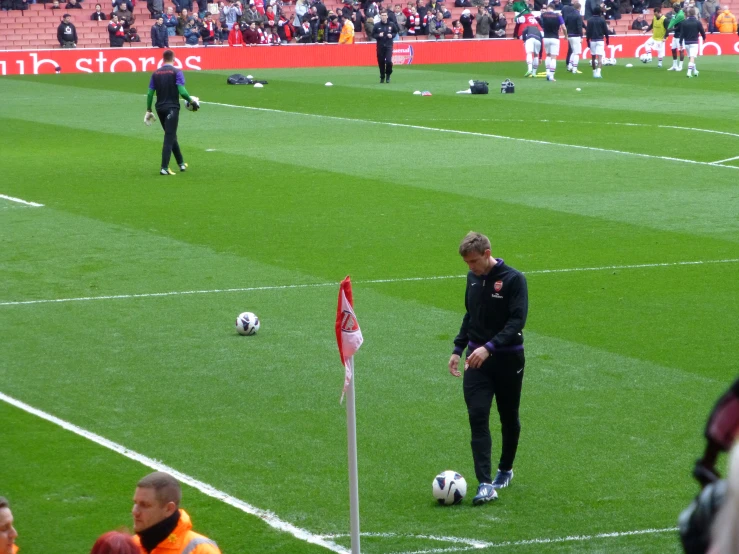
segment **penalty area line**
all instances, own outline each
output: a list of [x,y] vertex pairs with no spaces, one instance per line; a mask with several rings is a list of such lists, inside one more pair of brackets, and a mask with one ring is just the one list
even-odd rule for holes
[[[216,289],[130,294],[108,295],[96,296],[0,302],[0,306],[10,306],[59,303],[91,301],[147,298],[226,293],[267,291],[331,287],[339,286],[338,282],[314,283]],[[739,257],[730,259],[680,261],[676,262],[618,265],[574,268],[549,269],[522,271],[526,275],[538,275],[637,269],[661,268],[687,266],[739,263]],[[372,284],[385,284],[457,279],[462,279],[467,275],[446,275],[438,276],[356,280],[353,285]]]
[[361,123],[444,133],[521,142],[526,143],[577,149],[604,153],[625,155],[650,159],[658,159],[683,163],[739,170],[739,167],[667,156],[663,156],[580,145],[554,142],[550,141],[515,137],[454,129],[449,129],[382,121],[369,120],[283,110],[212,102],[200,102],[202,104],[255,111],[320,118],[357,123]]
[[257,517],[276,530],[293,535],[296,539],[323,547],[333,552],[341,554],[350,554],[349,550],[335,543],[331,540],[312,533],[283,520],[274,513],[251,505],[191,476],[181,472],[158,461],[75,425],[0,392],[0,400],[21,410],[45,420],[73,433],[145,466],[153,470],[167,472],[182,483],[196,489],[202,493],[250,515]]
[[739,156],[736,156],[734,157],[713,162],[711,163],[716,164],[720,164],[731,161],[738,160],[739,160]]
[[43,207],[44,205],[39,203],[28,201],[18,198],[0,194],[0,198],[13,202],[18,203],[32,207]]

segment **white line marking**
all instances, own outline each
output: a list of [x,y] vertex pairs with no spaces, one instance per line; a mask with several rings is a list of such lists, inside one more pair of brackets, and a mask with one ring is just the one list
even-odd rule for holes
[[8,200],[14,202],[26,205],[33,207],[42,207],[45,205],[37,203],[28,201],[22,199],[0,194],[0,198]]
[[721,164],[725,162],[731,161],[739,159],[739,155],[734,157],[714,162],[711,163],[717,164]]
[[[572,123],[585,124],[622,126],[635,127],[643,127],[681,130],[695,132],[699,132],[723,135],[734,137],[739,137],[739,134],[723,131],[708,129],[687,127],[668,125],[657,125],[640,123],[591,121],[554,120],[546,119],[537,120],[523,119],[497,118],[476,118],[472,119],[466,118],[428,118],[427,121],[478,121],[501,122],[530,123],[553,123],[560,124],[564,123],[568,124]],[[409,118],[404,119],[410,121],[416,120]]]
[[[547,538],[539,538],[515,541],[490,542],[456,537],[425,535],[386,533],[361,533],[362,537],[377,538],[405,538],[420,539],[452,543],[460,546],[436,548],[403,552],[402,554],[432,554],[507,547],[526,546],[537,544],[550,544],[570,542],[582,542],[601,539],[665,533],[678,531],[676,527],[669,528],[656,528],[619,532],[602,533],[591,535],[575,535],[563,537]],[[348,534],[331,534],[329,535],[321,535],[322,538],[330,539],[345,538],[349,536]]]
[[707,162],[665,156],[661,156],[580,145],[514,137],[485,133],[423,126],[390,122],[358,119],[324,115],[248,106],[211,102],[200,102],[204,104],[232,108],[300,116],[321,118],[334,120],[387,126],[445,133],[498,139],[576,149],[633,156],[651,159],[658,159],[690,164],[725,168],[739,170],[739,167],[729,166]]
[[[323,282],[317,283],[280,285],[236,288],[162,292],[156,293],[148,293],[109,295],[86,297],[74,297],[66,298],[0,302],[0,306],[8,306],[42,304],[124,299],[151,298],[187,295],[266,291],[328,287],[338,286],[340,282]],[[704,260],[606,266],[534,270],[522,272],[526,275],[568,273],[653,268],[701,265],[739,263],[739,258],[734,259]],[[378,284],[458,279],[463,278],[467,275],[446,275],[439,276],[357,280],[353,284]]]
[[251,505],[190,476],[174,469],[158,461],[136,452],[96,434],[54,416],[0,392],[0,400],[56,425],[152,469],[169,473],[181,482],[194,488],[206,495],[221,501],[250,515],[256,516],[273,528],[280,531],[289,533],[300,540],[321,546],[333,552],[344,554],[349,554],[350,550],[336,544],[332,541],[282,520],[274,513]]

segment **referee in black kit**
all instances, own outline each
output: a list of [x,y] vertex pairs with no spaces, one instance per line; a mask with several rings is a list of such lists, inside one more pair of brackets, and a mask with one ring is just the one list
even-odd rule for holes
[[380,23],[375,25],[372,34],[377,43],[377,58],[380,71],[381,83],[389,83],[393,69],[392,57],[393,53],[393,37],[399,34],[399,29],[395,23],[388,21],[388,14],[386,10],[381,11],[381,19]]
[[[463,390],[471,429],[471,445],[476,475],[479,485],[472,504],[480,505],[497,498],[496,489],[508,486],[513,478],[513,465],[520,433],[519,409],[525,362],[522,330],[525,324],[528,310],[528,296],[526,280],[522,273],[506,265],[502,259],[492,258],[490,240],[480,233],[470,232],[461,243],[458,251],[470,269],[467,278],[465,301],[466,310],[459,333],[454,341],[454,351],[449,361],[449,372],[456,377],[462,376],[459,366],[461,353],[467,347],[467,357],[464,364]],[[502,450],[495,479],[491,475],[491,455],[492,443],[489,424],[490,412],[494,397],[501,422]]]
[[165,133],[162,151],[162,159],[160,175],[176,175],[169,167],[172,152],[181,171],[185,172],[188,166],[184,161],[177,139],[177,132],[180,107],[179,96],[191,103],[194,112],[200,107],[197,99],[191,98],[185,87],[184,73],[172,65],[174,61],[174,52],[166,49],[163,53],[163,65],[152,73],[147,98],[147,110],[144,121],[147,126],[155,119],[151,109],[155,92],[157,97],[156,108],[157,114]]

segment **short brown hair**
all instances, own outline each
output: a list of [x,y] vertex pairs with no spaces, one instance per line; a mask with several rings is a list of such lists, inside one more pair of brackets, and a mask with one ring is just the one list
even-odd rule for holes
[[141,479],[136,486],[139,488],[147,488],[154,489],[157,500],[163,505],[173,501],[178,509],[179,508],[181,497],[181,488],[179,483],[174,477],[167,473],[163,472],[154,472]]
[[9,504],[8,500],[4,497],[0,497],[0,509],[4,508],[8,508],[9,510]]
[[175,61],[174,60],[174,52],[168,49],[163,52],[163,60],[169,62]]
[[688,16],[691,17],[695,16],[696,14],[696,9],[692,7],[688,9]]
[[464,256],[474,252],[482,254],[487,250],[491,249],[490,239],[481,233],[470,231],[464,238],[461,243],[459,249],[459,255]]

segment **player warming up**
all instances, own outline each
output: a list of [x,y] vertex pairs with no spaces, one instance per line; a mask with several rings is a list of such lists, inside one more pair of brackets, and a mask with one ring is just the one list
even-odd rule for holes
[[592,16],[587,20],[586,37],[591,54],[593,73],[593,78],[602,78],[601,72],[603,64],[603,59],[605,52],[605,44],[609,44],[609,31],[606,23],[601,14],[599,6],[592,9]]
[[177,139],[177,134],[180,106],[179,97],[181,96],[188,102],[188,106],[194,111],[200,108],[198,99],[190,96],[185,87],[184,73],[172,65],[174,61],[174,52],[166,49],[163,54],[163,65],[151,75],[147,99],[147,109],[144,121],[148,127],[155,118],[151,108],[155,93],[157,98],[156,111],[165,134],[163,143],[160,176],[176,175],[169,167],[170,157],[174,155],[180,171],[185,172],[188,166],[184,161]]
[[[520,435],[519,409],[525,363],[523,330],[528,313],[528,296],[526,279],[522,273],[505,264],[503,260],[492,257],[490,240],[480,233],[470,232],[461,242],[459,252],[469,269],[465,294],[465,312],[459,333],[454,340],[454,349],[448,364],[450,373],[457,378],[463,374],[459,367],[462,352],[466,349],[467,355],[464,365],[463,389],[471,431],[471,446],[476,476],[480,484],[472,504],[481,505],[497,498],[496,489],[507,487],[513,478],[513,466]],[[489,421],[493,398],[495,399],[501,425],[502,445],[497,472],[493,480],[491,473],[491,458],[492,442]]]
[[645,33],[651,30],[652,34],[651,38],[645,43],[644,48],[650,57],[653,50],[657,50],[658,62],[658,67],[661,68],[663,59],[665,54],[665,41],[667,32],[666,25],[666,18],[661,12],[661,6],[654,7],[654,14],[651,24],[643,32]]
[[388,21],[388,15],[386,10],[381,13],[381,19],[380,23],[375,25],[372,34],[376,41],[377,55],[378,67],[379,65],[381,83],[390,83],[391,75],[393,71],[392,52],[393,54],[393,37],[399,33],[398,26],[394,23]]
[[696,16],[696,9],[692,7],[688,9],[688,17],[683,21],[681,31],[681,36],[684,46],[687,50],[689,59],[688,63],[687,78],[698,77],[698,71],[696,67],[696,58],[699,53],[700,47],[699,36],[705,43],[706,38],[706,34],[701,22]]
[[568,39],[568,49],[572,52],[568,59],[568,63],[567,70],[575,74],[582,73],[577,69],[582,50],[583,21],[580,12],[581,6],[579,2],[575,1],[572,6],[573,9],[569,10],[564,18]]
[[537,73],[542,45],[542,31],[536,18],[530,11],[525,2],[521,1],[517,1],[512,6],[516,14],[516,24],[514,30],[514,37],[519,38],[524,42],[527,63],[528,69],[524,76],[527,77],[535,77]]
[[541,15],[542,26],[543,30],[543,43],[546,56],[545,62],[546,72],[546,77],[548,81],[556,81],[555,76],[557,58],[559,54],[560,44],[559,35],[561,31],[564,37],[568,36],[563,17],[554,11],[555,7],[553,3],[550,3]]
[[[671,46],[673,61],[672,65],[667,71],[682,71],[685,52],[685,47],[682,38],[681,29],[682,31],[682,23],[685,18],[685,14],[680,4],[676,2],[673,6],[673,10],[675,14],[670,20],[668,26],[668,32],[673,31],[673,36]],[[678,52],[679,54],[679,63],[678,60]]]

